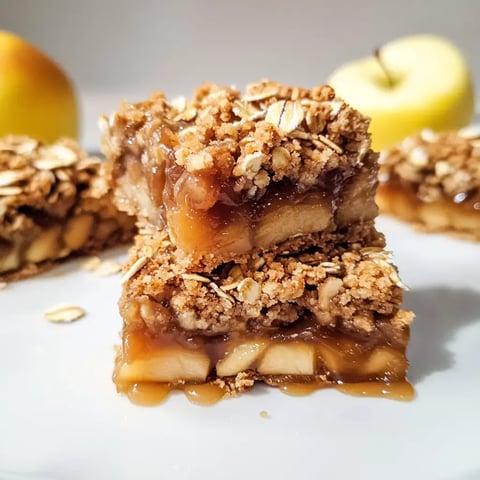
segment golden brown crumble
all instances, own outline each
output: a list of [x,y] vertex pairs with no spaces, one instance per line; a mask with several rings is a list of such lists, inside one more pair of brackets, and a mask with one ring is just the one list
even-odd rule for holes
[[[200,274],[209,273],[219,268],[219,264],[233,262],[240,265],[252,262],[264,262],[263,255],[268,252],[277,255],[285,256],[298,254],[307,251],[312,248],[321,248],[327,254],[338,244],[359,246],[364,245],[370,245],[376,247],[385,247],[384,235],[377,231],[373,221],[358,222],[337,231],[328,231],[295,236],[278,244],[263,248],[256,248],[246,253],[224,256],[220,259],[215,253],[206,254],[199,258],[194,255],[185,253],[180,249],[174,248],[171,241],[165,231],[159,232],[141,229],[136,238],[137,248],[132,248],[132,255],[138,257],[134,263],[127,263],[132,266],[124,273],[122,283],[124,283],[142,268],[145,263],[155,256],[157,251],[168,249],[172,252],[169,261],[179,267],[181,272]],[[335,273],[337,266],[326,263],[325,268],[331,273]]]
[[383,152],[380,159],[381,166],[380,177],[382,182],[392,182],[403,186],[407,186],[414,191],[419,199],[425,202],[434,202],[446,199],[459,203],[476,196],[480,196],[480,131],[466,130],[456,132],[433,133],[427,130],[407,138],[396,147],[389,151]]
[[[158,248],[149,260],[127,283],[120,304],[125,322],[149,329],[152,333],[176,329],[210,335],[238,331],[272,328],[294,323],[310,315],[322,326],[336,328],[365,335],[372,335],[379,332],[378,324],[387,322],[398,313],[404,287],[389,259],[388,253],[381,247],[364,248],[360,245],[336,246],[327,254],[313,248],[299,255],[281,255],[270,252],[254,255],[243,263],[229,263],[209,273],[193,273],[176,261],[177,249],[170,245]],[[138,239],[126,269],[139,258],[143,258],[142,249],[144,241],[148,246],[149,238]]]
[[[339,167],[345,174],[360,164],[371,146],[368,131],[369,120],[337,97],[330,86],[320,86],[311,90],[284,86],[271,80],[249,85],[243,97],[236,88],[207,84],[197,90],[192,99],[168,102],[163,93],[156,93],[148,101],[134,104],[124,102],[110,118],[104,117],[100,121],[103,132],[103,151],[112,162],[121,162],[128,157],[135,157],[144,164],[160,165],[165,163],[165,144],[171,144],[176,164],[191,173],[214,173],[218,177],[233,180],[233,190],[247,199],[259,199],[265,194],[270,183],[287,179],[296,184],[298,191],[305,191],[318,183],[320,176]],[[131,212],[131,199],[120,197],[120,205]]]
[[105,168],[98,158],[87,156],[72,139],[63,139],[52,145],[45,145],[36,140],[25,137],[8,137],[0,139],[0,223],[3,229],[8,225],[13,226],[8,220],[16,216],[19,208],[31,208],[55,217],[64,217],[77,200],[77,195],[81,189],[83,197],[100,198],[108,192],[107,176],[98,173]]

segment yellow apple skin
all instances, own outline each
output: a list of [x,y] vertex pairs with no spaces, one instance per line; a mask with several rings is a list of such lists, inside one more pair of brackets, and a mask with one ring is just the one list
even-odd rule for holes
[[71,82],[58,65],[42,52],[21,38],[9,32],[0,30],[0,136],[11,134],[27,135],[48,142],[52,142],[63,136],[78,138],[78,114],[75,94]]
[[372,144],[374,149],[379,150],[389,148],[409,135],[424,128],[430,128],[436,131],[458,129],[470,123],[474,113],[474,95],[471,77],[467,64],[460,51],[446,39],[431,35],[417,35],[398,39],[386,44],[380,50],[381,59],[393,78],[393,87],[389,82],[387,76],[374,56],[349,63],[337,69],[330,77],[329,82],[339,96],[363,113],[371,117]]

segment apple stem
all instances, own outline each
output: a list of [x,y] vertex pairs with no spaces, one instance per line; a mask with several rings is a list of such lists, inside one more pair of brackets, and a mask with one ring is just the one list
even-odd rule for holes
[[395,82],[393,76],[386,66],[381,56],[381,52],[379,47],[374,50],[374,56],[379,64],[387,79],[390,88],[394,88]]

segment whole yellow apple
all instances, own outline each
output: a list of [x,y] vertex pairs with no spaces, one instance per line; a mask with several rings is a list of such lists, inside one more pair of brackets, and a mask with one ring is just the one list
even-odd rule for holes
[[377,55],[351,62],[335,70],[329,80],[337,94],[363,113],[370,116],[372,120],[370,130],[372,134],[373,149],[380,150],[388,148],[416,131],[425,128],[430,128],[437,131],[461,128],[471,122],[474,111],[474,97],[471,77],[466,61],[459,50],[446,39],[432,35],[417,35],[398,39],[386,44],[379,50]]
[[21,38],[9,32],[0,31],[0,136],[11,134],[17,134],[26,135],[46,141],[51,142],[62,136],[77,138],[78,134],[78,113],[75,95],[71,82],[59,66],[41,51]]

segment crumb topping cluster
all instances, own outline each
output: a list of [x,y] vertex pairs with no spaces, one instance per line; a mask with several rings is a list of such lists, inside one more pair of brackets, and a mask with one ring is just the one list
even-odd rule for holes
[[380,247],[351,246],[350,250],[339,247],[333,252],[325,253],[318,251],[285,256],[268,252],[254,255],[243,263],[228,263],[209,273],[193,273],[175,261],[176,250],[167,239],[153,250],[148,239],[138,239],[130,263],[125,267],[129,277],[121,304],[122,313],[128,324],[140,323],[139,327],[155,332],[175,325],[182,330],[210,334],[275,327],[295,322],[310,312],[323,327],[334,327],[339,320],[345,329],[369,334],[376,330],[380,316],[391,317],[397,313],[404,288],[387,252]]
[[413,187],[418,197],[425,202],[434,202],[447,197],[459,203],[479,193],[480,185],[480,129],[467,128],[456,132],[435,133],[429,130],[425,130],[406,139],[396,147],[389,151],[383,152],[380,157],[381,168],[380,173],[381,181],[396,181]]
[[338,167],[349,170],[359,164],[371,146],[368,131],[369,120],[337,97],[330,86],[321,86],[311,90],[285,86],[268,80],[249,86],[243,96],[235,88],[206,84],[197,90],[191,100],[180,98],[169,102],[162,93],[155,94],[146,102],[134,104],[123,103],[117,112],[110,117],[101,119],[104,151],[109,158],[119,159],[126,155],[134,155],[147,162],[160,164],[165,161],[165,144],[173,151],[176,164],[191,174],[213,174],[217,177],[232,180],[234,191],[250,198],[261,198],[270,183],[287,178],[296,183],[300,192],[308,189],[318,182],[319,175]]
[[105,167],[98,158],[89,157],[73,140],[63,139],[51,145],[46,145],[32,138],[11,136],[0,139],[0,226],[0,236],[22,229],[22,222],[26,221],[25,211],[40,212],[47,216],[57,218],[65,217],[79,197],[87,199],[99,199],[108,192],[107,177]]

